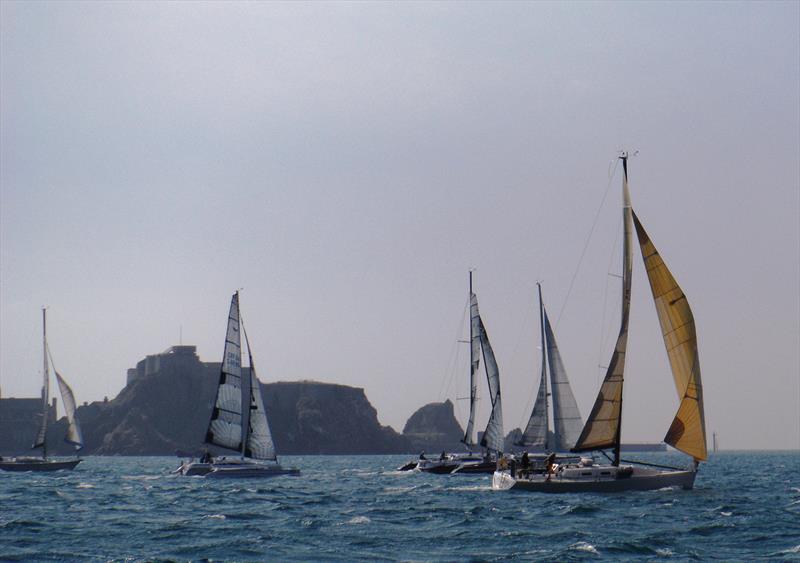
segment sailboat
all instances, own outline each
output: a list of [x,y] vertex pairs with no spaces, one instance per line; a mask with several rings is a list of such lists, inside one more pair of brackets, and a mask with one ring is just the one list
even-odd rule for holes
[[[232,297],[228,319],[221,372],[214,405],[206,432],[205,444],[236,453],[231,456],[213,456],[207,451],[199,461],[186,461],[175,471],[185,476],[200,475],[208,477],[269,477],[283,475],[299,475],[299,470],[295,468],[283,468],[278,461],[261,394],[260,384],[256,375],[251,348],[240,315],[238,290]],[[241,335],[243,331],[250,364],[248,378],[243,371],[241,361]]]
[[[42,457],[28,456],[20,456],[8,459],[0,458],[0,470],[11,471],[31,471],[44,472],[73,469],[83,460],[79,458],[64,460],[56,460],[48,458],[47,439],[47,431],[49,419],[50,402],[49,393],[50,366],[52,359],[48,345],[46,329],[46,309],[42,308],[43,328],[43,376],[42,399],[42,420],[35,440],[32,449],[42,448]],[[76,415],[76,402],[72,390],[58,371],[54,369],[68,423],[68,427],[65,442],[75,447],[76,453],[83,447],[83,440],[79,424]]]
[[[527,425],[520,439],[515,445],[525,448],[526,452],[543,454],[558,453],[562,458],[578,440],[583,423],[578,407],[570,386],[552,327],[543,302],[541,284],[537,283],[538,293],[541,342],[541,372],[538,392]],[[550,402],[548,398],[552,398],[553,431],[550,430]],[[550,385],[548,392],[548,372]],[[540,455],[541,460],[545,459],[544,455]],[[543,469],[543,464],[537,464]]]
[[[620,156],[623,166],[623,249],[622,312],[618,338],[596,401],[577,441],[570,451],[577,453],[612,450],[611,464],[595,464],[592,458],[582,458],[579,464],[549,464],[545,475],[534,475],[524,478],[515,475],[513,470],[498,470],[493,477],[493,489],[517,489],[542,492],[603,492],[656,489],[675,486],[692,489],[700,462],[707,459],[703,398],[695,324],[686,296],[676,282],[632,208],[628,184],[628,154],[624,153]],[[632,236],[635,229],[661,327],[680,404],[677,413],[663,441],[693,458],[692,466],[687,469],[635,462],[624,462],[620,457],[623,385],[631,294],[632,262]]]
[[[425,472],[440,473],[492,473],[496,466],[496,456],[502,454],[504,441],[499,371],[495,356],[484,324],[480,315],[477,298],[472,285],[472,271],[469,273],[470,324],[470,406],[469,417],[462,442],[468,449],[469,453],[443,453],[439,458],[429,459],[420,459],[417,464],[418,469]],[[482,356],[487,379],[492,410],[479,445],[485,450],[483,455],[472,453],[477,444],[473,440],[476,409],[479,371]]]

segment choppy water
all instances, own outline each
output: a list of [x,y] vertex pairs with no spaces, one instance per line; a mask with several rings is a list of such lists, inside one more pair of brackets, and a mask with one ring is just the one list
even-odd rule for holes
[[[0,559],[5,560],[398,560],[591,560],[700,559],[749,560],[760,558],[800,561],[800,453],[789,453],[719,453],[703,466],[693,491],[673,490],[611,494],[549,495],[491,491],[489,476],[442,476],[394,472],[406,456],[295,456],[281,461],[301,468],[304,476],[256,480],[210,480],[169,475],[178,463],[175,458],[87,458],[74,472],[17,474],[0,472]],[[647,459],[676,462],[680,456],[656,453]]]

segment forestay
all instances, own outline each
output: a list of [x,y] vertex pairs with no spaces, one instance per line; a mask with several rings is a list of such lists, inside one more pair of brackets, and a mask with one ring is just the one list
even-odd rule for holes
[[638,218],[634,213],[633,218],[654,301],[671,367],[678,396],[681,401],[678,411],[663,441],[699,461],[707,459],[707,451],[702,386],[694,318],[686,297],[657,251]]

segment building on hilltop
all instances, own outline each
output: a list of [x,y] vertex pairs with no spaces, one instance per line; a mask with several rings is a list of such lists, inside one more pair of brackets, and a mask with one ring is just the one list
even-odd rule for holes
[[179,345],[171,347],[159,354],[149,355],[137,363],[136,367],[127,370],[127,378],[126,385],[129,386],[135,381],[141,378],[158,373],[173,373],[179,370],[192,370],[202,366],[196,351],[196,346],[192,345]]

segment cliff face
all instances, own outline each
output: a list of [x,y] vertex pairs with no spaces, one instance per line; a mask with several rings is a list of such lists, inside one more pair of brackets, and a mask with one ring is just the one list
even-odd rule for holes
[[[113,400],[106,403],[96,403],[77,409],[83,431],[85,446],[81,453],[89,455],[174,455],[176,450],[195,451],[200,450],[215,396],[219,365],[198,363],[196,369],[154,374],[135,380]],[[379,425],[376,411],[361,389],[346,386],[312,382],[262,384],[262,394],[278,454],[321,454],[399,453],[411,451],[407,440],[389,427]],[[64,434],[64,420],[51,428],[53,449],[60,444]],[[58,450],[63,453],[72,451],[63,444]]]
[[430,403],[417,410],[408,420],[403,431],[403,436],[408,439],[414,451],[419,452],[460,451],[464,450],[464,446],[460,441],[465,433],[455,418],[453,404],[449,399],[442,403]]

